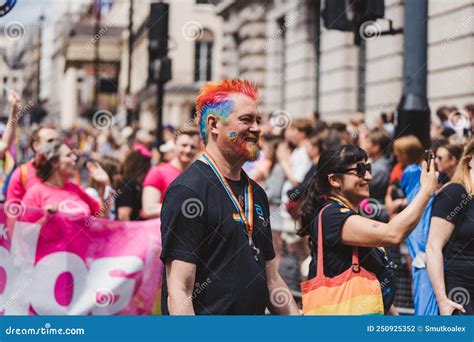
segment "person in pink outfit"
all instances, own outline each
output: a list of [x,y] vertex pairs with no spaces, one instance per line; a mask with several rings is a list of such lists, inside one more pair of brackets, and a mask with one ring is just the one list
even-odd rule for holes
[[169,186],[194,160],[199,150],[199,130],[194,126],[187,126],[178,130],[175,135],[175,157],[169,162],[161,164],[150,169],[146,176],[143,184],[142,207],[142,217],[148,219],[160,217],[162,203],[165,193]]

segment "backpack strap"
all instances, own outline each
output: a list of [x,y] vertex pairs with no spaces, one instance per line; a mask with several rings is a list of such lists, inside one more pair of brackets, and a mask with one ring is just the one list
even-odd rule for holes
[[28,167],[26,163],[20,165],[20,181],[21,185],[24,189],[26,188],[26,184],[28,175]]

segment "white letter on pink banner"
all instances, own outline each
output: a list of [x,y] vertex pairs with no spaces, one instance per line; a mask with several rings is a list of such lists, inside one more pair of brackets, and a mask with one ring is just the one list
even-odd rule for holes
[[4,315],[28,315],[29,311],[30,295],[36,291],[36,288],[25,288],[36,286],[32,282],[34,270],[34,265],[38,240],[41,226],[36,224],[21,222],[16,221],[13,233],[11,246],[9,254],[4,247],[0,247],[0,267],[5,267],[7,278],[5,291],[0,298],[0,308],[5,310]]
[[[70,314],[69,307],[74,306],[77,302],[81,300],[81,295],[85,288],[85,282],[87,275],[87,270],[86,266],[80,257],[75,254],[67,252],[56,252],[43,257],[38,263],[35,268],[33,283],[35,288],[31,301],[32,306],[38,315],[65,315]],[[67,271],[73,276],[73,294],[71,302],[69,306],[63,306],[57,302],[55,292],[55,286],[59,276]],[[86,314],[86,312],[78,312],[75,314]]]

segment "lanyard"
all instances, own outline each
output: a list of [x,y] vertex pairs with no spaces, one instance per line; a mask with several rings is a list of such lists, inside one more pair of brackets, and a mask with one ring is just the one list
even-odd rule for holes
[[[348,204],[347,204],[345,199],[337,197],[331,196],[328,198],[331,199],[337,202],[346,208],[351,210]],[[384,247],[374,247],[381,250],[382,250],[385,255],[386,255],[386,252]]]
[[333,196],[329,196],[329,199],[331,199],[337,202],[346,208],[351,210],[349,205],[347,204],[345,199],[338,197]]
[[253,216],[253,203],[254,203],[252,187],[251,183],[247,176],[247,184],[244,195],[245,201],[245,211],[241,206],[236,196],[214,160],[211,156],[204,152],[202,155],[203,161],[210,166],[213,171],[224,188],[235,207],[239,213],[241,219],[244,223],[246,227],[246,232],[249,238],[249,243],[253,248],[253,243],[252,238],[254,217]]

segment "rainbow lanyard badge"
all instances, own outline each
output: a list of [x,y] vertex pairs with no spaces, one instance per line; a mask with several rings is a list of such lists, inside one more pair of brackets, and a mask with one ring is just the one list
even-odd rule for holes
[[248,237],[249,246],[255,251],[255,260],[258,261],[258,255],[260,251],[255,245],[252,238],[254,218],[253,212],[254,202],[252,185],[247,175],[245,174],[247,178],[247,185],[244,192],[245,208],[242,208],[237,197],[231,188],[229,184],[214,160],[211,156],[204,152],[201,159],[204,162],[209,165],[221,184],[238,212],[241,222],[243,222],[246,228],[245,232]]

